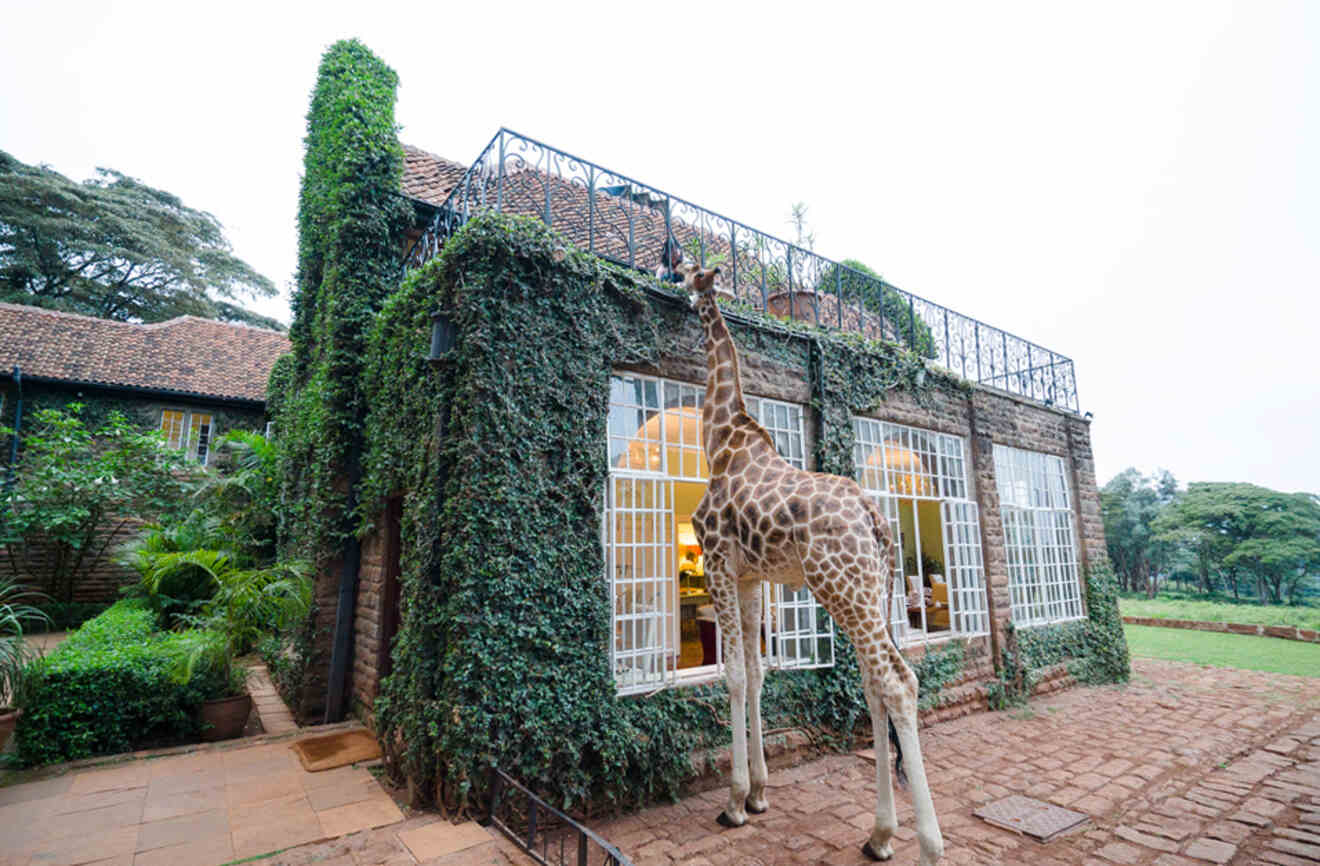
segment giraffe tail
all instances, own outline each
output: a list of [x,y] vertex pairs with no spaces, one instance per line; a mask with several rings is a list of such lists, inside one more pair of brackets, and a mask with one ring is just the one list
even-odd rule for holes
[[895,751],[894,770],[894,778],[899,789],[906,790],[908,786],[908,778],[903,766],[903,759],[902,748],[893,721],[887,717],[888,727],[888,738]]

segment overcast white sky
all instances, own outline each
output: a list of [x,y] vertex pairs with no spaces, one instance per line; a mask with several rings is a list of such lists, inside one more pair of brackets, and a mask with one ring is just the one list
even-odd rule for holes
[[[502,124],[774,233],[786,235],[790,202],[806,201],[822,255],[862,259],[897,285],[1075,358],[1082,409],[1094,412],[1093,438],[1101,484],[1126,466],[1170,468],[1180,480],[1243,480],[1289,491],[1320,491],[1320,379],[1316,359],[1320,336],[1320,2],[1196,2],[767,4],[373,3],[30,3],[0,0],[0,149],[82,179],[100,164],[126,172],[218,215],[239,255],[287,288],[295,266],[297,198],[306,107],[321,51],[339,37],[359,36],[401,75],[397,116],[404,142],[468,163]],[[288,321],[287,296],[261,309]]]

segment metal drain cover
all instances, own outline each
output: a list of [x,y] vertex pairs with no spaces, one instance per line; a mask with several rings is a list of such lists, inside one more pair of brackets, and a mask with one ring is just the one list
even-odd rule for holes
[[1045,843],[1089,823],[1089,816],[1079,812],[1069,810],[1017,794],[985,805],[974,811],[974,815],[993,825],[1024,834]]

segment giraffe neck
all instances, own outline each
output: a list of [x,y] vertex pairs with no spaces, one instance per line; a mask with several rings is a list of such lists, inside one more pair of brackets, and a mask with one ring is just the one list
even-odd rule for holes
[[706,341],[707,382],[702,414],[703,432],[708,458],[712,457],[734,428],[736,421],[747,418],[736,347],[712,291],[701,295],[698,302],[698,311],[705,329]]

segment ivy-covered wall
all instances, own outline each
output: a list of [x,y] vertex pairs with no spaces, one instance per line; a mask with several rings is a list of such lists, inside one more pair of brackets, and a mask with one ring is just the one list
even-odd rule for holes
[[[599,537],[603,489],[608,473],[605,437],[610,373],[620,367],[668,371],[701,358],[699,325],[682,297],[670,296],[651,279],[568,248],[538,221],[487,215],[473,220],[451,240],[439,258],[411,275],[384,306],[369,342],[363,392],[368,405],[359,532],[370,533],[389,496],[403,495],[402,626],[393,646],[393,668],[375,708],[375,723],[396,768],[420,790],[459,804],[483,786],[485,768],[496,763],[568,806],[633,803],[673,795],[692,773],[690,752],[727,744],[723,686],[667,691],[644,697],[618,698],[608,664],[611,609]],[[973,390],[898,350],[741,311],[730,311],[749,381],[776,367],[800,370],[818,417],[816,465],[852,474],[852,413],[875,412],[891,399],[910,412],[946,412],[967,402]],[[766,681],[767,726],[803,728],[821,745],[840,745],[869,728],[854,652],[841,635],[834,668],[774,673]],[[961,642],[918,660],[928,701],[965,666]],[[427,361],[432,311],[450,310],[459,339],[448,360]]]
[[305,719],[321,716],[326,708],[325,657],[331,650],[325,638],[334,627],[341,580],[350,583],[355,558],[351,516],[356,507],[365,402],[361,386],[366,340],[381,304],[398,285],[398,241],[413,212],[399,193],[403,159],[393,116],[397,75],[358,40],[336,42],[323,56],[308,115],[303,179],[299,199],[299,262],[291,328],[292,359],[272,370],[271,390],[281,461],[282,494],[281,537],[285,553],[314,561],[323,580],[319,580],[311,617],[297,643],[308,656],[303,663],[314,673],[302,679],[296,708]]

